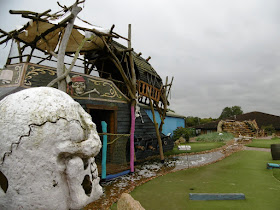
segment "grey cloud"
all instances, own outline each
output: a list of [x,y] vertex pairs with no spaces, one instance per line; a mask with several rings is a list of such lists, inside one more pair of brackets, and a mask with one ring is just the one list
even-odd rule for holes
[[[132,23],[132,45],[136,52],[142,52],[144,58],[151,56],[150,62],[163,79],[167,76],[175,76],[170,100],[172,109],[185,116],[212,117],[218,117],[224,107],[237,105],[241,106],[244,112],[259,111],[280,115],[278,96],[280,92],[279,86],[280,76],[280,52],[279,48],[280,26],[280,2],[276,0],[234,0],[227,1],[221,0],[156,0],[152,1],[118,0],[93,1],[87,0],[80,16],[93,24],[108,28],[115,24],[115,31],[122,35],[127,37],[127,24]],[[7,9],[23,9],[43,11],[51,7],[55,12],[58,8],[55,0],[51,0],[46,3],[41,1],[11,0],[5,2],[0,9],[0,18],[5,21],[0,21],[0,28],[9,30],[22,18],[7,13]],[[4,63],[3,56],[0,56],[0,64]],[[127,45],[125,41],[118,40]]]

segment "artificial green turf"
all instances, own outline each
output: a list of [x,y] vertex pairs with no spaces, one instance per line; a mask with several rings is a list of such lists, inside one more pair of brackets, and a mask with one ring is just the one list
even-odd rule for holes
[[182,150],[178,150],[178,146],[174,146],[173,150],[169,151],[164,153],[165,156],[174,155],[189,152],[187,153],[198,152],[209,150],[220,147],[226,144],[223,142],[190,142],[192,143],[180,144],[183,145],[189,145],[191,146],[191,150],[187,151]]
[[[269,162],[280,163],[280,161],[271,160],[271,153],[259,151],[242,151],[232,155],[221,161],[210,165],[197,168],[180,171],[162,176],[152,180],[136,188],[131,194],[136,200],[140,201],[141,205],[147,210],[170,209],[242,209],[252,209],[256,210],[261,209],[280,209],[280,181],[273,176],[274,172],[279,175],[278,169],[268,170],[265,165]],[[244,193],[247,200],[219,201],[195,201],[189,200],[189,193]]]
[[271,139],[273,140],[267,139],[253,139],[251,143],[250,143],[245,146],[251,147],[266,148],[270,148],[270,145],[273,144],[280,144],[280,139],[278,138],[274,139]]

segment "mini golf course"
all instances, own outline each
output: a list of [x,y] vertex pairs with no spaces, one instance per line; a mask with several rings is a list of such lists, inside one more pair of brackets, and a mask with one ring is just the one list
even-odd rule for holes
[[280,139],[278,138],[274,138],[276,139],[253,139],[252,142],[246,145],[248,147],[266,148],[270,148],[270,145],[273,144],[280,144]]
[[165,156],[175,155],[185,153],[195,153],[209,150],[221,147],[225,145],[227,143],[221,142],[188,142],[190,143],[182,144],[180,145],[187,145],[191,146],[191,150],[180,150],[179,151],[178,146],[174,146],[173,150],[169,151],[164,153]]
[[[179,171],[162,176],[152,180],[136,188],[130,193],[136,200],[140,201],[141,205],[147,210],[160,209],[237,209],[280,209],[280,169],[266,169],[267,162],[280,164],[280,161],[273,161],[269,152],[255,151],[240,151],[230,156],[219,162],[198,168],[194,168],[186,170]],[[189,193],[242,193],[246,196],[246,200],[213,200],[209,201],[189,200]]]

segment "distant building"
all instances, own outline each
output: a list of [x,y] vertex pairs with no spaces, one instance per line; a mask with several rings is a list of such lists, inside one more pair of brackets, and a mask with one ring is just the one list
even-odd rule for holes
[[[166,114],[166,117],[164,121],[163,130],[162,128],[162,133],[166,135],[173,135],[173,131],[177,129],[178,127],[182,127],[185,128],[185,116],[180,115],[173,112],[168,111]],[[153,116],[151,110],[146,107],[145,106],[145,111],[151,120],[153,121]],[[161,120],[158,112],[156,110],[155,114],[156,116],[156,120],[159,125],[161,121]]]
[[[280,116],[254,111],[255,112],[251,112],[235,116],[222,120],[229,123],[224,124],[222,130],[226,130],[225,126],[232,127],[231,131],[227,131],[229,132],[233,132],[234,135],[238,135],[240,133],[244,135],[249,133],[251,132],[247,130],[249,129],[253,133],[249,134],[255,136],[265,135],[262,130],[262,126],[267,126],[271,125],[275,128],[277,136],[278,135],[280,135]],[[217,132],[218,124],[219,124],[221,120],[217,120],[212,122],[195,126],[194,127],[198,133],[203,134],[205,134],[213,132]],[[250,124],[254,121],[255,121],[257,125],[258,129],[254,128],[255,127]],[[238,122],[236,123],[232,123],[230,126],[230,122]]]

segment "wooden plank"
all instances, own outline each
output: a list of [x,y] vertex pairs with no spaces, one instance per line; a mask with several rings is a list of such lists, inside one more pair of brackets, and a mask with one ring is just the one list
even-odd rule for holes
[[153,116],[153,120],[155,128],[158,141],[160,156],[161,162],[164,163],[164,157],[162,143],[159,130],[158,125],[156,121],[155,112],[154,113],[153,103],[151,99],[151,95],[149,90],[149,95],[150,105]]
[[189,193],[189,199],[192,200],[245,200],[245,195],[242,193]]
[[154,101],[159,102],[159,100],[161,95],[161,91],[157,88],[145,82],[139,80],[137,81],[138,87],[138,92],[140,96],[150,97],[149,96],[149,90],[151,94],[151,97]]
[[109,110],[118,110],[118,107],[116,106],[100,105],[88,104],[86,104],[86,107],[90,109],[94,109]]

